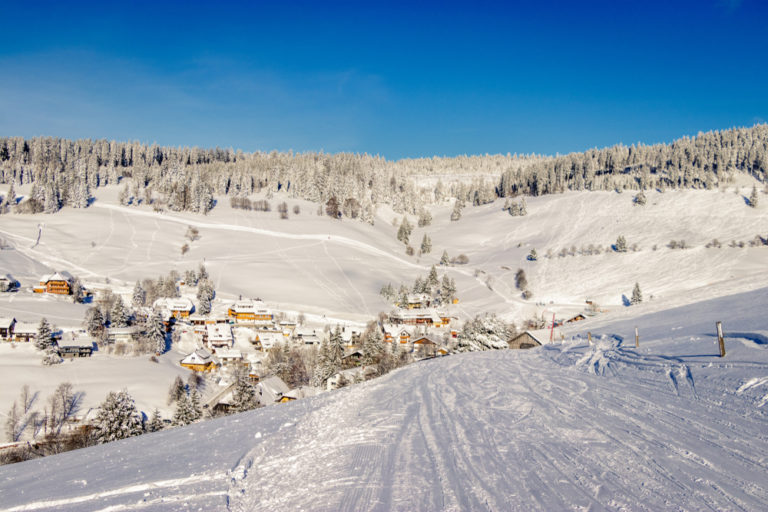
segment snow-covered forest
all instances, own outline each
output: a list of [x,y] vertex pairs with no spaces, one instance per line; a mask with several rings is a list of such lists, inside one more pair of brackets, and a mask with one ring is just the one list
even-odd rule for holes
[[[392,161],[366,154],[348,154],[256,152],[250,153],[225,149],[178,148],[100,140],[71,140],[49,137],[26,139],[18,137],[0,138],[0,183],[20,185],[34,184],[28,198],[17,207],[26,212],[56,213],[62,206],[87,207],[94,188],[120,183],[124,188],[119,199],[125,204],[149,203],[175,211],[207,212],[215,206],[214,196],[244,197],[256,193],[286,192],[290,197],[334,205],[334,214],[373,222],[376,205],[389,204],[395,211],[418,214],[423,206],[455,198],[477,205],[520,194],[536,196],[573,190],[597,190],[671,188],[711,188],[730,181],[737,173],[745,173],[765,182],[768,171],[768,124],[761,124],[751,127],[709,132],[682,138],[668,144],[617,146],[554,157],[531,155],[495,155],[421,158]],[[3,203],[16,204],[13,189]]]

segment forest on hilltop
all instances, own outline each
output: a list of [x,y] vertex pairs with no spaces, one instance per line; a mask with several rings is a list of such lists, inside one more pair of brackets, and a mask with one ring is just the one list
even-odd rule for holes
[[175,211],[207,212],[216,205],[213,197],[243,198],[255,193],[286,193],[290,196],[324,204],[333,199],[341,215],[372,222],[376,206],[386,204],[398,212],[419,214],[424,205],[440,203],[453,198],[476,205],[488,203],[500,197],[552,194],[572,190],[608,190],[664,188],[711,188],[730,181],[738,173],[746,173],[766,183],[768,170],[768,123],[748,128],[736,128],[684,137],[668,144],[616,146],[553,157],[533,155],[495,155],[421,158],[390,161],[376,155],[341,153],[245,152],[228,149],[179,148],[101,140],[69,140],[52,137],[21,138],[13,137],[0,138],[0,183],[19,185],[32,184],[32,191],[18,206],[13,187],[0,204],[0,212],[15,211],[54,213],[64,206],[87,207],[94,188],[120,183],[124,188],[121,199],[125,204],[148,203]]

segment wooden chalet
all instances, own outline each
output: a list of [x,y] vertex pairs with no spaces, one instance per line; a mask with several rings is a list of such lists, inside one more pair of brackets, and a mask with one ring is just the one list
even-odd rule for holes
[[233,336],[231,327],[226,324],[207,324],[205,327],[204,341],[210,349],[227,348],[233,346]]
[[134,326],[120,327],[112,327],[107,329],[107,335],[109,343],[131,343],[138,337],[141,332],[141,328],[135,324]]
[[415,309],[428,308],[431,304],[431,297],[426,294],[409,294],[406,298],[406,304],[399,304],[399,306],[409,309]]
[[569,319],[565,320],[565,323],[573,323],[585,320],[588,319],[586,315],[582,313],[580,313]]
[[31,323],[15,322],[13,330],[13,341],[22,342],[26,342],[35,341],[37,337],[37,333],[38,325]]
[[262,323],[273,322],[274,316],[271,310],[267,308],[265,304],[260,300],[253,300],[248,299],[244,300],[240,300],[231,305],[228,310],[228,316],[239,323]]
[[389,321],[394,324],[415,325],[424,325],[438,327],[448,326],[451,321],[451,317],[446,313],[437,311],[433,309],[411,309],[398,308],[389,313]]
[[541,334],[530,331],[525,331],[508,341],[509,349],[526,349],[540,346],[546,343],[546,339]]
[[70,275],[64,273],[56,272],[57,273],[42,276],[38,285],[32,288],[35,293],[45,293],[63,295],[67,295],[71,294],[72,278]]
[[386,324],[382,326],[384,337],[384,341],[388,343],[397,342],[403,344],[408,344],[411,340],[411,331],[403,326]]
[[0,339],[7,340],[11,340],[13,337],[13,332],[16,322],[15,318],[0,318]]
[[216,324],[225,324],[229,323],[229,319],[223,315],[206,315],[192,314],[188,316],[188,321],[193,325],[198,326],[202,326]]
[[188,355],[180,361],[180,365],[191,370],[198,372],[210,372],[218,368],[219,364],[218,359],[205,349],[199,349]]
[[272,375],[260,381],[257,386],[257,390],[260,403],[266,406],[275,404],[280,402],[281,398],[290,391],[287,385],[279,377]]
[[440,341],[430,337],[422,335],[423,336],[415,336],[413,340],[413,345],[414,351],[419,357],[426,358],[436,357],[437,351]]
[[61,357],[67,357],[71,358],[78,357],[88,357],[92,355],[95,341],[85,333],[80,333],[71,332],[63,334],[61,339],[57,343],[58,346],[57,351]]

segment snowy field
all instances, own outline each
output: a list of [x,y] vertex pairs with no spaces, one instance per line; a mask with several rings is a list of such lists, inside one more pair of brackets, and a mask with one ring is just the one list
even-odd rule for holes
[[[38,460],[0,468],[0,510],[328,510],[744,510],[768,510],[768,288],[658,312],[637,308],[634,315],[590,327],[595,344],[585,343],[586,327],[567,333],[575,339],[526,351],[499,351],[452,356],[408,366],[385,377],[309,399]],[[717,357],[714,321],[724,322],[728,355],[723,359]],[[641,331],[641,347],[634,348],[633,327]]]
[[[402,216],[380,207],[374,227],[361,222],[317,216],[317,204],[288,199],[290,219],[281,221],[277,212],[250,212],[231,208],[225,198],[206,216],[153,211],[150,207],[122,207],[117,204],[118,187],[97,188],[95,202],[85,210],[67,208],[54,215],[3,215],[0,221],[0,236],[11,249],[0,250],[0,274],[10,272],[23,286],[17,293],[0,293],[0,316],[36,323],[43,316],[62,329],[80,327],[87,306],[74,304],[64,297],[40,296],[29,291],[43,273],[64,269],[92,284],[111,287],[128,295],[136,280],[196,267],[204,260],[222,302],[242,296],[263,298],[271,307],[316,319],[365,322],[391,307],[377,294],[383,284],[412,283],[417,276],[423,277],[446,249],[451,257],[466,253],[470,264],[439,270],[456,279],[460,302],[449,311],[460,319],[491,311],[519,324],[532,315],[565,318],[582,310],[587,298],[612,312],[588,321],[597,325],[638,312],[622,306],[622,296],[629,296],[635,282],[639,282],[645,298],[641,310],[648,312],[768,286],[768,247],[729,248],[730,241],[746,241],[758,234],[768,238],[768,200],[755,209],[745,206],[743,197],[752,187],[746,183],[738,190],[649,192],[646,207],[633,206],[631,193],[575,192],[527,199],[529,215],[513,218],[501,209],[504,201],[478,207],[466,207],[460,221],[449,222],[451,206],[434,207],[432,226],[414,229],[410,242],[417,250],[424,232],[432,238],[433,252],[420,258],[407,256],[391,221]],[[144,356],[135,358],[97,354],[92,362],[80,360],[64,364],[68,372],[37,366],[30,352],[0,345],[0,412],[7,411],[23,384],[29,384],[45,398],[64,376],[86,393],[86,406],[96,406],[109,391],[128,387],[142,410],[165,409],[167,388],[179,372],[180,346],[155,365]],[[562,248],[612,245],[619,234],[625,236],[630,247],[637,243],[637,252],[556,257]],[[513,284],[517,268],[525,269],[534,297],[524,302]],[[199,228],[201,239],[191,242],[184,237],[189,225]],[[670,240],[684,240],[691,248],[682,250],[665,247]],[[706,249],[704,245],[715,237],[723,244],[719,249]],[[540,254],[537,263],[525,260],[532,247]],[[135,385],[135,380],[153,384],[157,389]],[[185,255],[180,251],[185,242],[191,247]],[[271,201],[274,209],[281,198],[278,194]],[[300,215],[292,214],[294,205],[300,207]],[[549,249],[556,256],[545,258]]]

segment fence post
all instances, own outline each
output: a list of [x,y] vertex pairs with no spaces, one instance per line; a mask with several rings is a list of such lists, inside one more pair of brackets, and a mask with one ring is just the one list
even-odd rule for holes
[[592,342],[592,339],[591,332],[588,332],[588,341],[591,345]]
[[639,334],[637,326],[635,328],[635,344],[636,348],[639,348]]
[[717,333],[719,345],[720,353],[720,357],[725,357],[726,353],[725,349],[723,332],[722,329],[722,324],[720,320],[716,322]]

